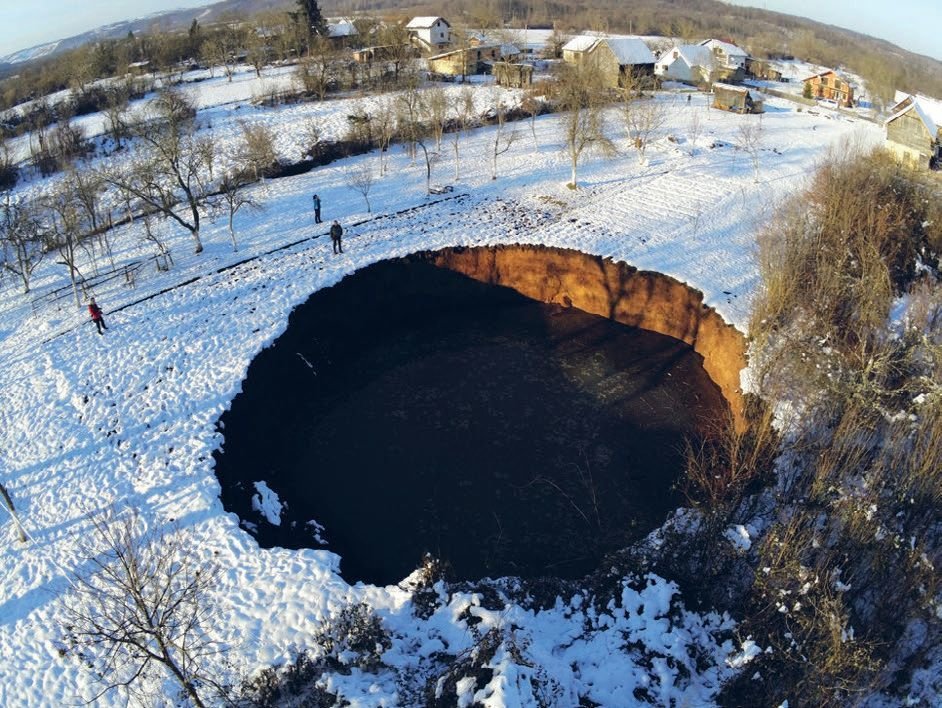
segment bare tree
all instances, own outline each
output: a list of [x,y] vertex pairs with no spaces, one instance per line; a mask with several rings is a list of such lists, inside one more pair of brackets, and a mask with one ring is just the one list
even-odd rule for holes
[[600,83],[600,74],[593,66],[587,65],[565,66],[558,83],[558,98],[559,106],[564,112],[561,123],[571,166],[570,188],[574,189],[578,187],[577,171],[579,162],[584,154],[593,151],[610,152],[614,150],[611,140],[607,137],[604,108],[604,97]]
[[324,37],[314,36],[311,41],[311,46],[307,56],[299,63],[296,74],[297,78],[305,92],[316,95],[319,100],[323,100],[328,90],[334,69],[338,58],[338,54],[332,43]]
[[436,152],[440,152],[442,139],[448,118],[448,99],[444,90],[440,86],[426,90],[425,102],[430,129],[436,145]]
[[0,133],[0,191],[5,191],[13,188],[18,180],[19,174],[19,170],[9,148],[9,146],[4,136]]
[[375,181],[375,174],[369,164],[365,161],[356,166],[349,167],[345,173],[346,184],[349,188],[361,194],[365,200],[369,214],[371,212],[371,206],[369,200],[368,195]]
[[234,219],[237,212],[244,207],[254,210],[261,210],[262,206],[250,197],[246,190],[247,182],[237,174],[230,172],[223,176],[219,183],[220,193],[220,203],[228,217],[228,229],[234,252],[239,250],[234,227]]
[[656,136],[667,120],[667,110],[664,104],[655,97],[646,98],[626,97],[622,111],[624,125],[629,138],[638,153],[639,162],[643,163],[645,158],[645,152],[649,144]]
[[702,129],[702,124],[699,110],[694,107],[688,126],[688,138],[690,142],[690,155],[693,156],[696,152],[696,144]]
[[397,97],[397,123],[400,133],[405,141],[411,157],[414,161],[417,154],[417,148],[421,148],[425,160],[426,172],[426,187],[427,193],[431,193],[431,158],[426,143],[429,130],[426,120],[426,107],[422,93],[419,89],[417,79],[409,82],[406,88]]
[[255,181],[268,174],[277,163],[277,155],[274,144],[274,135],[270,127],[261,123],[255,124],[240,122],[241,136],[241,144],[238,151],[238,159],[252,171]]
[[106,106],[104,111],[107,123],[107,130],[114,142],[117,149],[122,149],[122,140],[128,138],[128,133],[126,121],[126,113],[128,109],[130,92],[127,86],[115,85],[108,90]]
[[76,306],[81,307],[82,303],[79,291],[79,282],[84,280],[79,268],[78,259],[83,233],[81,208],[70,188],[64,182],[55,191],[44,198],[43,203],[48,220],[44,235],[46,248],[55,250],[68,270]]
[[372,115],[373,125],[373,133],[380,149],[379,155],[380,161],[380,176],[385,175],[387,170],[387,161],[389,148],[396,133],[397,128],[395,111],[392,102],[387,99],[382,99]]
[[92,519],[93,532],[83,544],[83,553],[92,572],[76,576],[73,583],[74,593],[66,596],[64,623],[66,645],[98,676],[104,687],[89,703],[114,690],[124,690],[141,697],[138,681],[143,677],[170,676],[194,705],[203,708],[206,690],[219,688],[207,673],[206,661],[221,650],[207,633],[211,616],[210,591],[219,578],[216,569],[197,558],[192,542],[181,530],[173,528],[165,532],[156,528],[145,529],[142,521],[134,512],[112,513]]
[[459,145],[463,132],[472,126],[474,119],[474,96],[473,89],[466,85],[453,99],[454,130],[452,132],[452,143],[455,162],[455,181],[460,180],[460,162]]
[[530,126],[535,148],[539,149],[539,145],[535,129],[535,123],[536,117],[542,113],[545,107],[543,100],[528,93],[524,98],[521,104],[522,110],[528,114],[530,118]]
[[2,208],[2,214],[0,220],[0,240],[3,244],[4,251],[3,268],[14,274],[21,280],[25,293],[29,293],[32,272],[42,259],[44,252],[42,248],[39,225],[34,207],[30,202],[14,200],[7,192]]
[[200,238],[200,209],[206,198],[206,186],[212,178],[211,171],[215,151],[214,142],[211,137],[197,137],[194,122],[195,110],[185,97],[172,90],[166,90],[150,105],[154,115],[139,119],[131,128],[132,133],[145,147],[145,154],[121,169],[102,171],[104,181],[141,201],[145,206],[176,222],[190,232],[195,245],[195,253],[201,253],[203,248]]
[[492,94],[490,112],[494,120],[495,127],[492,148],[492,162],[491,176],[492,180],[497,180],[498,157],[508,151],[519,135],[515,126],[508,133],[506,129],[507,119],[507,108],[503,101],[503,91],[496,90]]
[[[762,139],[763,139],[761,118],[755,122],[745,122],[741,123],[737,132],[737,147],[747,155],[753,168],[754,174],[754,182],[758,183],[759,179],[760,155],[762,147]],[[748,119],[744,115],[742,119]]]

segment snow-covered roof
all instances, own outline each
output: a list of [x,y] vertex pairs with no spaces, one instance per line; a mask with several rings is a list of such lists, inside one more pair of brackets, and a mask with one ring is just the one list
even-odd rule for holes
[[[713,55],[710,49],[704,46],[698,45],[675,45],[661,56],[659,61],[665,64],[669,64],[678,59],[682,59],[690,66],[696,66],[711,67],[713,64]],[[674,56],[676,51],[677,57]]]
[[[910,110],[915,110],[931,135],[937,136],[942,128],[942,101],[917,94],[908,95],[903,93],[905,97],[892,108],[887,122],[892,121]],[[901,92],[896,92],[898,97]]]
[[328,23],[328,36],[334,38],[354,36],[358,35],[358,31],[353,23],[349,21],[344,20],[334,23]]
[[714,39],[708,39],[699,43],[699,45],[709,48],[711,50],[720,49],[726,55],[730,57],[738,56],[741,57],[747,57],[749,56],[747,52],[734,44]]
[[740,93],[746,94],[754,101],[758,101],[763,100],[762,95],[758,92],[747,87],[728,84],[720,82],[714,82],[713,87],[714,91],[717,89],[722,89]]
[[569,40],[563,47],[563,51],[571,51],[578,52],[587,51],[593,47],[599,40],[600,37],[588,35],[579,35]]
[[656,58],[648,47],[641,39],[621,37],[619,38],[608,38],[601,40],[607,44],[615,55],[620,65],[653,64]]
[[520,50],[515,44],[509,43],[504,43],[506,44],[501,44],[499,48],[501,55],[505,56],[509,55],[520,54]]
[[422,29],[431,28],[439,19],[447,24],[450,24],[444,18],[436,16],[423,16],[421,17],[414,17],[406,26],[407,29]]

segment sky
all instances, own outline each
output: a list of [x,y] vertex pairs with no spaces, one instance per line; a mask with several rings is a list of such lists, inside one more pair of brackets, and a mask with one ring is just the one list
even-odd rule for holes
[[[942,24],[942,0],[794,0],[727,0],[733,4],[757,7],[806,17],[858,31],[888,40],[904,48],[942,60],[942,41],[938,32]],[[158,11],[211,4],[209,0],[0,0],[0,56],[43,43],[71,36],[112,22],[137,18]]]
[[942,1],[936,0],[725,0],[731,4],[753,7],[805,17],[821,22],[835,25],[887,40],[905,49],[942,60],[942,35],[938,32],[942,24]]
[[155,12],[208,5],[218,0],[0,0],[0,56],[48,42],[66,38],[114,22],[140,18]]

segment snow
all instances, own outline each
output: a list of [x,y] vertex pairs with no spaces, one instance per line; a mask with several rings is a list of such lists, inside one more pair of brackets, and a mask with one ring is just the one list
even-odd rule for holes
[[[510,599],[501,610],[486,609],[475,593],[454,593],[426,620],[414,616],[408,586],[351,586],[338,576],[340,558],[326,550],[262,549],[220,502],[212,455],[225,441],[215,424],[238,393],[251,360],[286,329],[290,312],[313,293],[376,261],[447,246],[530,243],[572,248],[667,274],[700,290],[726,321],[744,330],[759,281],[753,257],[754,237],[775,206],[802,186],[819,158],[844,140],[881,141],[879,127],[849,117],[799,113],[785,100],[766,101],[758,185],[748,156],[733,148],[740,124],[760,118],[709,110],[708,96],[660,94],[670,120],[640,162],[621,129],[611,123],[618,156],[585,158],[579,165],[579,190],[566,188],[570,168],[557,116],[544,116],[518,125],[519,137],[489,179],[494,128],[481,128],[461,139],[461,172],[457,179],[448,135],[434,160],[433,181],[452,184],[454,193],[433,199],[425,194],[424,165],[413,164],[400,148],[391,150],[389,175],[378,177],[370,196],[373,214],[347,183],[348,169],[364,164],[379,168],[378,153],[330,164],[305,175],[263,182],[250,190],[266,210],[235,215],[240,251],[233,253],[224,219],[203,228],[204,253],[193,256],[187,235],[162,224],[176,263],[168,272],[143,271],[133,289],[116,280],[94,289],[110,330],[100,338],[74,303],[26,298],[6,279],[0,312],[0,469],[32,542],[19,544],[11,523],[0,524],[0,705],[60,706],[90,699],[100,688],[80,661],[58,655],[61,613],[70,575],[84,568],[77,540],[91,537],[90,515],[114,505],[132,507],[153,527],[176,523],[223,572],[210,597],[216,610],[212,636],[228,650],[215,669],[220,679],[235,681],[270,664],[287,662],[350,602],[367,602],[394,639],[382,660],[396,671],[331,673],[325,684],[355,706],[400,704],[394,672],[419,672],[439,653],[471,652],[480,633],[494,628],[502,637],[487,686],[462,683],[454,699],[493,705],[532,705],[532,688],[545,676],[558,682],[557,704],[574,706],[582,695],[602,705],[621,705],[637,688],[662,704],[711,705],[722,683],[750,658],[751,646],[734,644],[729,617],[685,610],[677,586],[657,576],[622,581],[614,601],[599,608],[583,593],[538,612]],[[358,106],[380,107],[383,99],[344,97],[315,103],[258,110],[247,102],[266,85],[290,81],[290,70],[269,70],[261,80],[244,70],[230,83],[218,77],[189,85],[226,156],[233,153],[244,118],[273,127],[280,155],[297,160],[304,121],[315,117],[329,136],[342,136],[347,116]],[[347,228],[346,255],[335,257],[308,207],[314,190],[322,197],[326,222],[338,217]],[[153,255],[138,222],[115,229],[116,259],[121,264]],[[67,284],[65,269],[50,257],[34,273],[37,295]],[[274,524],[282,500],[261,480],[255,484],[260,512]],[[667,140],[668,134],[684,138],[695,115],[702,124],[695,151]],[[17,193],[41,193],[55,180],[30,180]],[[474,86],[480,109],[495,98],[492,86]],[[97,706],[124,705],[120,692],[99,698]],[[170,682],[149,688],[173,695]],[[513,104],[520,94],[506,91],[502,99]]]
[[648,47],[641,39],[635,38],[612,38],[604,40],[612,50],[618,60],[619,65],[652,64],[655,62],[654,56]]
[[265,481],[258,481],[253,483],[257,493],[252,496],[252,509],[260,513],[271,525],[280,526],[283,506],[277,494],[269,487]]

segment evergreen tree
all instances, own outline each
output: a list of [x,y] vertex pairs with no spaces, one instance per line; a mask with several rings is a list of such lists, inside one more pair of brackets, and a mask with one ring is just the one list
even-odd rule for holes
[[301,15],[305,22],[308,35],[315,34],[321,36],[327,36],[328,31],[327,24],[320,10],[317,0],[297,0]]

